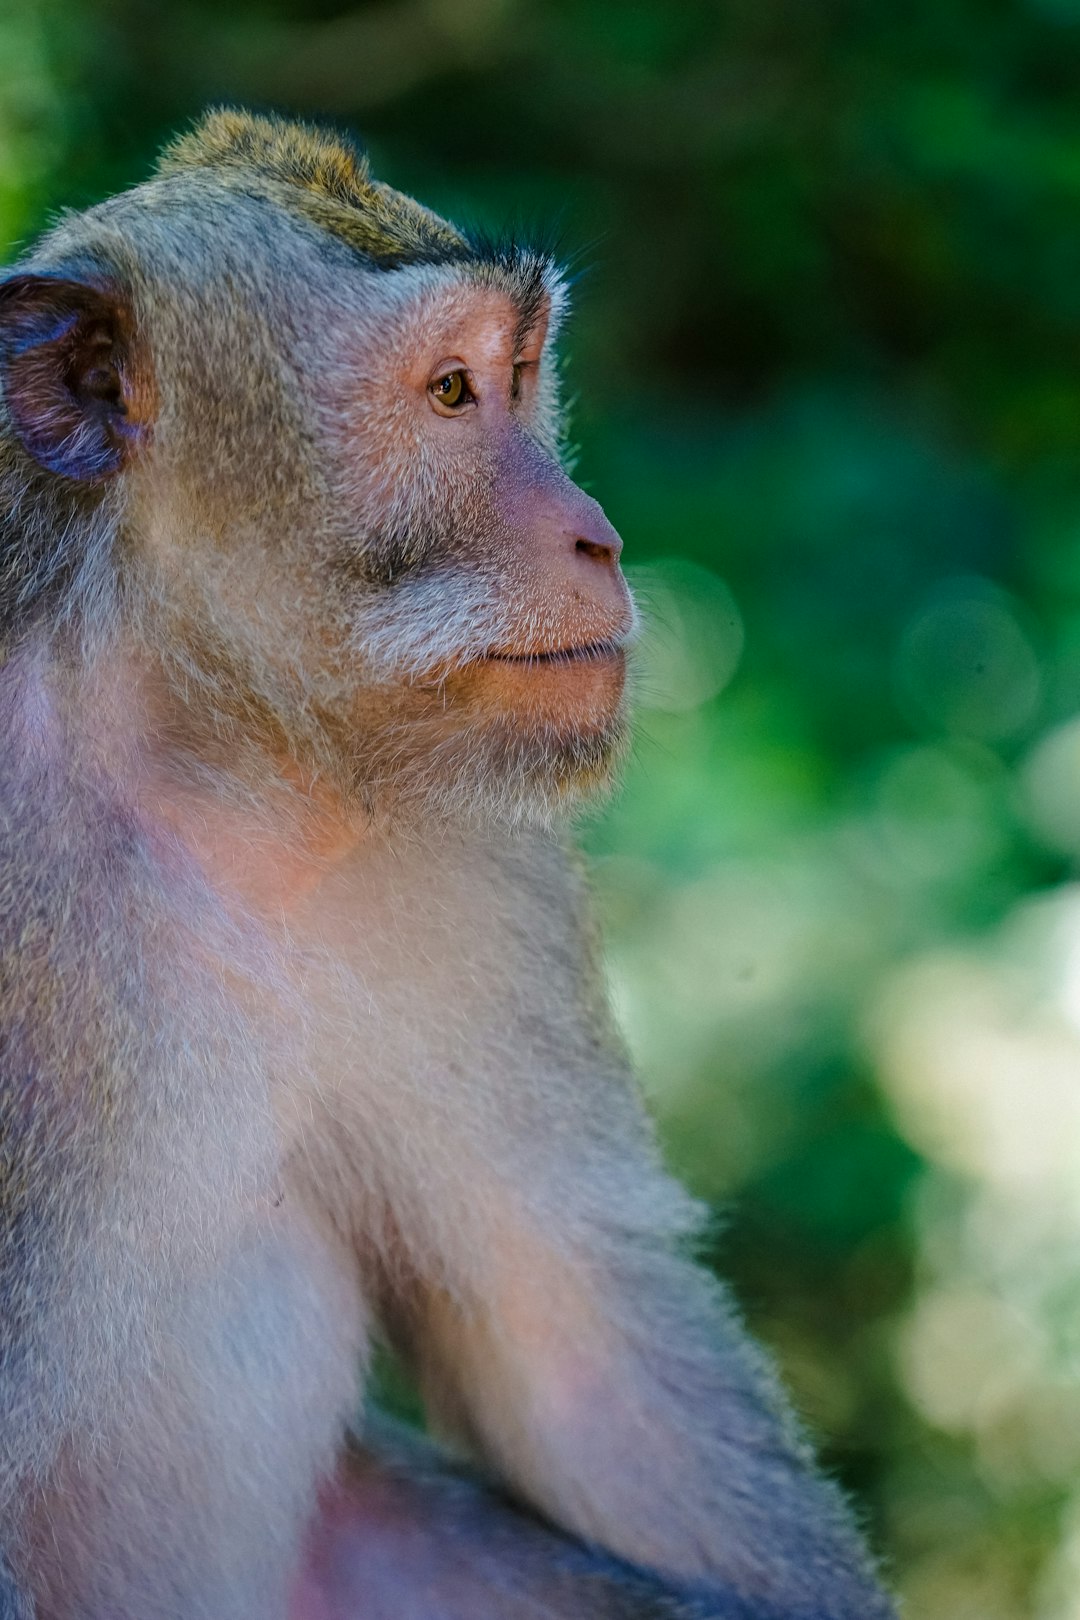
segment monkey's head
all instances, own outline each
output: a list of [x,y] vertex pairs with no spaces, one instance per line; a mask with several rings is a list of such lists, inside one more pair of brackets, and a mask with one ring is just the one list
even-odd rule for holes
[[516,243],[478,241],[371,178],[363,160],[337,139],[295,124],[219,111],[168,150],[152,181],[64,222],[0,284],[0,646],[42,623],[80,624],[79,646],[132,643],[174,699],[169,726],[246,744],[331,779],[366,806],[516,817],[549,813],[605,779],[624,735],[624,651],[634,615],[618,562],[620,541],[598,506],[562,470],[554,340],[567,295],[550,255]]

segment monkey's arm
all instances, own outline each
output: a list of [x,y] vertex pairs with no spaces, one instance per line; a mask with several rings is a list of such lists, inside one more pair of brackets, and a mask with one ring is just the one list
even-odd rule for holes
[[791,1620],[887,1620],[894,1610],[880,1591],[839,1494],[815,1469],[767,1369],[713,1284],[692,1266],[668,1253],[631,1247],[617,1264],[601,1253],[576,1263],[552,1252],[534,1235],[510,1238],[504,1229],[492,1238],[513,1258],[513,1270],[488,1310],[473,1310],[434,1290],[428,1297],[412,1343],[432,1419],[495,1470],[521,1498],[593,1545],[712,1595],[716,1613]]
[[541,1620],[779,1620],[774,1610],[748,1606],[733,1593],[709,1601],[678,1591],[643,1571],[592,1550],[552,1529],[508,1501],[496,1489],[450,1463],[419,1436],[382,1419],[366,1424],[364,1438],[344,1458],[337,1477],[323,1494],[319,1518],[308,1542],[306,1567],[291,1604],[289,1620]]
[[750,1614],[777,1614],[792,1620],[885,1620],[894,1612],[878,1586],[842,1497],[816,1468],[763,1354],[751,1343],[722,1287],[684,1253],[701,1212],[660,1166],[651,1130],[607,1014],[590,947],[587,902],[575,867],[553,845],[519,846],[504,857],[502,911],[526,924],[500,933],[489,957],[469,966],[474,980],[495,986],[490,1034],[491,1055],[477,1066],[495,1079],[482,1136],[466,1118],[447,1158],[459,1167],[456,1188],[433,1155],[425,1164],[424,1195],[451,1234],[468,1224],[473,1274],[447,1280],[423,1261],[391,1327],[415,1365],[433,1425],[462,1443],[522,1499],[586,1542],[679,1581],[740,1595]]

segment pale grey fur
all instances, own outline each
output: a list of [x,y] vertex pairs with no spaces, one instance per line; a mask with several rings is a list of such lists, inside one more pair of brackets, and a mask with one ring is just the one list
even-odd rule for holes
[[[542,643],[560,633],[560,616],[541,599],[515,619],[504,586],[520,537],[490,502],[500,469],[489,457],[449,489],[436,456],[375,457],[381,402],[354,398],[365,369],[481,287],[514,294],[516,271],[494,258],[376,268],[288,207],[220,185],[211,169],[160,179],[60,225],[28,267],[65,275],[87,263],[125,289],[153,366],[159,408],[150,444],[94,497],[32,467],[9,419],[0,438],[0,474],[6,507],[0,787],[0,1538],[43,1620],[282,1620],[319,1479],[332,1468],[357,1403],[375,1320],[415,1364],[434,1422],[558,1527],[659,1576],[654,1592],[605,1563],[603,1599],[520,1612],[764,1620],[883,1620],[890,1614],[838,1495],[815,1471],[771,1376],[717,1286],[685,1256],[701,1212],[664,1171],[606,1007],[581,873],[560,829],[578,774],[593,787],[609,770],[618,737],[571,746],[540,722],[513,737],[407,706],[430,669],[444,679],[513,633]],[[306,815],[281,753],[364,815],[366,838],[322,879],[318,904],[284,920],[224,899],[179,835],[142,813],[141,736],[125,751],[125,662],[155,668],[188,728],[169,753],[172,791],[242,821],[252,847]],[[559,489],[557,400],[550,366],[518,454],[537,490]],[[380,718],[351,738],[343,721],[357,692]],[[560,278],[544,267],[545,287],[561,311]]]

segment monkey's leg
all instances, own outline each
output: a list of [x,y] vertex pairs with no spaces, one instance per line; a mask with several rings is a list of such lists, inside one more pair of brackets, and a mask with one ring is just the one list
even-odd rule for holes
[[505,1223],[491,1235],[492,1253],[505,1255],[506,1266],[491,1295],[472,1307],[431,1289],[413,1324],[412,1346],[430,1412],[528,1502],[585,1540],[667,1577],[716,1592],[719,1613],[734,1592],[745,1606],[729,1612],[798,1620],[887,1620],[894,1612],[879,1588],[840,1496],[815,1469],[767,1367],[711,1278],[659,1243],[597,1231],[593,1253],[575,1253],[536,1233],[512,1232]]
[[699,1601],[624,1563],[590,1550],[514,1506],[496,1490],[451,1464],[418,1436],[379,1419],[345,1458],[337,1478],[323,1493],[320,1516],[310,1538],[306,1568],[295,1593],[288,1620],[775,1620],[774,1611],[748,1607],[733,1594],[721,1603]]

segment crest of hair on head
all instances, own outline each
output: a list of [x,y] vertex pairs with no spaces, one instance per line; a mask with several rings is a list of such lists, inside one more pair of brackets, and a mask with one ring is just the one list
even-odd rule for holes
[[366,156],[340,134],[295,121],[223,108],[213,110],[164,150],[156,171],[163,177],[199,169],[215,170],[219,177],[250,192],[260,181],[275,188],[279,202],[287,200],[318,223],[374,259],[394,262],[451,260],[469,251],[467,241],[453,226],[415,200],[372,178]]

